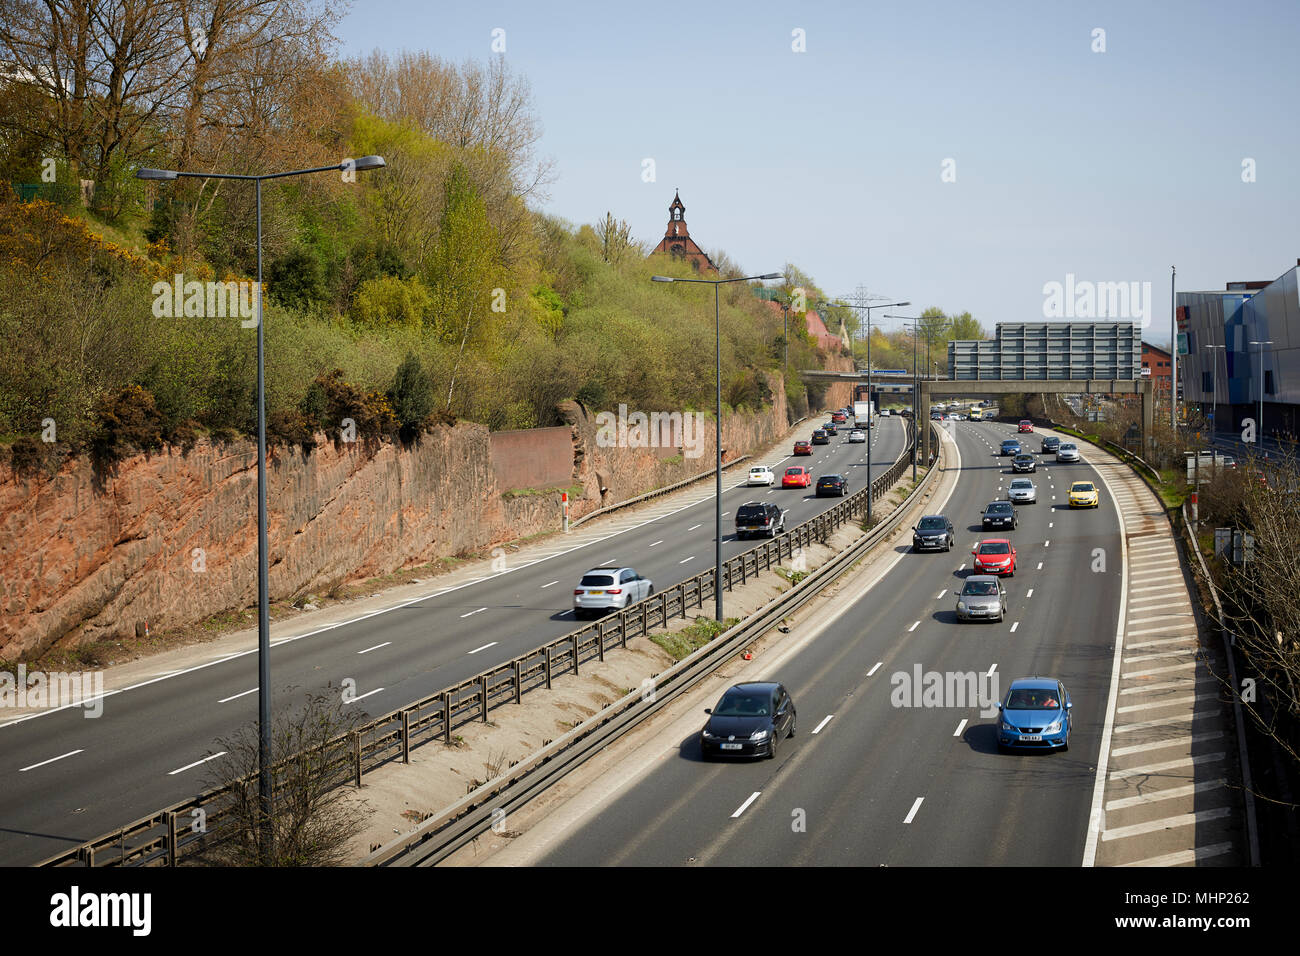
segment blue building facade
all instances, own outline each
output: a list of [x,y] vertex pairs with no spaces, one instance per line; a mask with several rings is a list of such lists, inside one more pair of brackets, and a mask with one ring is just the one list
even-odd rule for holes
[[[1224,291],[1178,293],[1176,300],[1179,332],[1185,336],[1187,354],[1178,355],[1178,373],[1185,403],[1199,407],[1207,417],[1213,416],[1215,431],[1240,433],[1246,419],[1257,419],[1262,388],[1263,408],[1262,437],[1288,439],[1300,433],[1300,288],[1298,278],[1299,265],[1271,282],[1230,283]],[[1268,342],[1262,347],[1251,342]]]

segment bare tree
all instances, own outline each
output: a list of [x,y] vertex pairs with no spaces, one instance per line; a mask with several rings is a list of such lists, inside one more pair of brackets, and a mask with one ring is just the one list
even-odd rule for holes
[[207,785],[227,788],[209,814],[215,821],[202,857],[217,865],[330,866],[346,864],[350,841],[363,830],[365,805],[347,800],[348,792],[340,784],[349,779],[349,734],[357,728],[358,712],[344,704],[340,690],[331,686],[323,691],[307,693],[297,708],[279,706],[272,731],[272,758],[274,765],[274,810],[270,828],[271,846],[266,846],[259,785],[260,736],[255,721],[216,743],[224,755],[211,763]]

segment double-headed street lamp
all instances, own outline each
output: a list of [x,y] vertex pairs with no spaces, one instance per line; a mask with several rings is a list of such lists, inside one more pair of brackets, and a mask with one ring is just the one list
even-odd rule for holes
[[1262,447],[1264,439],[1263,421],[1264,375],[1264,364],[1263,360],[1264,346],[1273,344],[1273,340],[1251,340],[1249,344],[1259,346],[1259,389],[1258,410],[1256,426],[1256,435],[1257,447]]
[[[928,317],[905,317],[886,313],[885,318],[894,318],[903,320],[904,327],[911,329],[914,348],[914,377],[912,403],[915,432],[912,453],[912,477],[915,482],[917,467],[917,454],[921,433],[918,402],[919,384],[917,356],[917,333],[921,331],[923,323],[927,321]],[[925,330],[927,341],[927,362],[931,338],[930,334],[932,330],[928,326]],[[948,324],[949,320],[945,319],[944,324]]]
[[[1210,416],[1211,422],[1211,440],[1212,442],[1217,431],[1217,375],[1218,353],[1226,351],[1226,345],[1205,345],[1201,347],[1212,351],[1212,369],[1213,388],[1211,401],[1212,409]],[[1171,389],[1173,384],[1172,375],[1171,376]]]
[[[837,302],[822,302],[824,306],[850,308],[867,312],[866,328],[867,350],[867,401],[870,409],[873,400],[871,384],[872,365],[871,360],[871,330],[870,311],[875,308],[898,307],[910,305],[909,300],[890,303],[864,304],[852,304]],[[872,448],[876,433],[872,414],[868,414],[867,453],[867,483],[870,488],[872,477]],[[869,491],[867,499],[866,518],[869,525],[872,517],[872,496]],[[853,400],[856,401],[856,390]]]
[[258,505],[259,701],[259,787],[263,859],[269,861],[272,851],[273,830],[272,825],[273,804],[269,656],[269,582],[267,532],[264,340],[262,316],[262,181],[320,172],[343,172],[346,176],[352,173],[386,167],[383,156],[370,155],[355,159],[347,159],[338,164],[262,175],[203,173],[147,168],[137,169],[136,177],[143,180],[170,181],[180,178],[217,179],[253,181],[256,189],[257,263],[257,285],[254,299],[257,334],[258,478]]
[[651,277],[654,282],[681,282],[713,285],[715,289],[715,350],[716,372],[716,423],[715,427],[716,475],[715,520],[715,567],[714,572],[715,618],[720,624],[724,621],[722,590],[722,540],[721,501],[722,496],[721,397],[720,318],[719,285],[724,284],[748,281],[777,279],[782,277],[782,273],[770,273],[765,275],[716,280],[668,277],[656,275]]

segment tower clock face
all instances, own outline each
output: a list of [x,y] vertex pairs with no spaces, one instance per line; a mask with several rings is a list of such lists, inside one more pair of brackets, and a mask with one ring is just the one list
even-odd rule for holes
[[673,244],[670,248],[671,253],[676,256],[684,255],[684,246],[681,244]]

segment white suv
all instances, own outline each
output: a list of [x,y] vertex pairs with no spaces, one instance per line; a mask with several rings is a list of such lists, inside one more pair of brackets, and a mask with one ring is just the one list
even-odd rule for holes
[[654,590],[651,580],[641,577],[633,568],[595,568],[584,574],[574,592],[574,616],[579,619],[589,613],[623,608],[653,594]]

